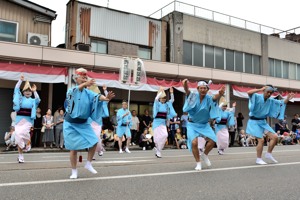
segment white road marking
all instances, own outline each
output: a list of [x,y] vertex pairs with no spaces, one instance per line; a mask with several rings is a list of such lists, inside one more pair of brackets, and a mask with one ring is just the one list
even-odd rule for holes
[[190,171],[166,172],[160,173],[139,174],[133,175],[125,175],[115,176],[99,177],[89,178],[69,179],[54,180],[38,181],[21,182],[9,183],[4,183],[0,184],[0,187],[20,186],[29,185],[45,184],[58,183],[79,182],[88,181],[102,180],[121,179],[129,178],[150,177],[156,176],[177,175],[181,174],[200,173],[207,173],[219,171],[239,170],[244,169],[258,168],[275,167],[284,166],[295,165],[299,165],[300,163],[300,162],[293,162],[289,163],[283,163],[268,165],[253,165],[249,166],[233,167],[210,169],[199,171],[194,171],[196,170]]

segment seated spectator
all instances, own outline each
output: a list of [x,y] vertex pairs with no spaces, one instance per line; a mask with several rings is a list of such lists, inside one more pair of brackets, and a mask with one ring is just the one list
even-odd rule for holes
[[244,148],[246,145],[246,141],[247,137],[244,130],[242,129],[239,134],[240,142],[240,143]]
[[287,124],[287,119],[286,121],[287,115],[286,117],[285,115],[283,120],[279,120],[278,125],[279,130],[281,135],[285,132],[290,132],[290,131]]
[[151,147],[152,150],[155,146],[155,144],[153,138],[149,133],[147,128],[146,127],[140,137],[139,144],[139,146],[143,148],[143,150],[147,150],[147,147]]
[[183,135],[182,136],[181,131],[178,127],[176,130],[175,138],[175,142],[178,150],[179,149],[186,149],[187,145],[186,147],[186,139],[185,135]]
[[282,145],[282,141],[284,137],[285,136],[281,135],[279,129],[277,132],[278,140],[277,145]]
[[[118,140],[119,142],[119,136],[118,138],[117,134],[114,134],[114,148],[116,148],[117,150],[121,149],[119,147]],[[123,134],[122,139],[122,150],[125,150],[127,140],[125,136]]]
[[300,130],[298,129],[297,128],[295,134],[296,132],[296,139],[298,144],[300,144]]
[[114,146],[114,133],[112,129],[105,129],[104,131],[103,129],[102,141],[104,145],[104,146],[108,146],[110,147]]
[[16,147],[15,141],[15,137],[14,132],[15,130],[13,126],[10,126],[10,128],[9,132],[6,132],[4,138],[5,143],[7,147],[6,146],[6,150],[10,150],[10,148],[15,147]]
[[248,135],[246,137],[246,144],[247,148],[249,145],[254,146],[256,146],[256,138],[254,136]]
[[286,132],[284,132],[283,135],[282,143],[285,145],[288,145],[293,144],[292,141],[292,137],[291,139],[290,133]]

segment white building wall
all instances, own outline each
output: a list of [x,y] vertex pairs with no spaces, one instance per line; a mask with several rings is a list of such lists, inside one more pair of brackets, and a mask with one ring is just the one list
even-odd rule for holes
[[300,64],[300,43],[293,42],[288,40],[286,40],[271,36],[269,36],[268,39],[268,50],[269,56],[270,58],[274,58],[280,60],[282,60],[295,63]]
[[257,55],[261,55],[261,34],[252,31],[246,30],[223,24],[214,22],[199,18],[187,15],[183,15],[183,40],[205,44],[224,48],[239,51]]

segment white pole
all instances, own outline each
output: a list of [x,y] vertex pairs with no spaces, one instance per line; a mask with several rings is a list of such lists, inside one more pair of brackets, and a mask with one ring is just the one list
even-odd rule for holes
[[128,97],[128,109],[130,112],[130,100],[131,88],[131,84],[129,84]]

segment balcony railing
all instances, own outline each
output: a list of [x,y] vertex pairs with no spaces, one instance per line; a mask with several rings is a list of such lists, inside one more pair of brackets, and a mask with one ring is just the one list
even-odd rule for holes
[[264,25],[253,22],[222,13],[196,6],[175,0],[148,16],[153,18],[160,19],[172,12],[175,11],[181,12],[186,14],[205,19],[225,24],[232,26],[241,28],[261,33],[269,35],[273,35],[281,38],[285,38],[286,34],[294,33],[299,34],[300,32],[300,27],[285,31],[279,29]]

